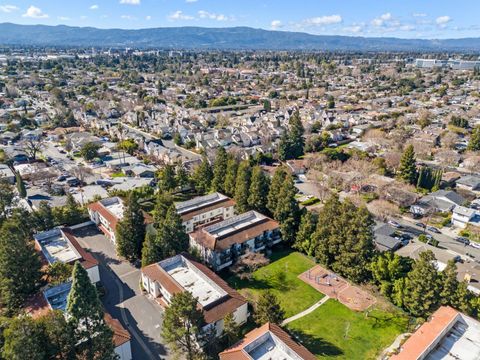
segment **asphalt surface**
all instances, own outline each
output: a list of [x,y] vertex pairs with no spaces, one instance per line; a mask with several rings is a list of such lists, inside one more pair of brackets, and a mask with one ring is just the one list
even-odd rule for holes
[[120,321],[125,328],[129,330],[131,337],[132,356],[134,360],[153,359],[171,359],[168,350],[164,345],[160,335],[163,318],[163,311],[161,307],[142,293],[139,286],[140,282],[140,270],[136,268],[127,262],[119,260],[115,253],[115,248],[109,240],[92,225],[75,231],[75,235],[82,246],[91,252],[99,262],[101,282],[105,289],[105,295],[101,298],[106,309],[112,316]]

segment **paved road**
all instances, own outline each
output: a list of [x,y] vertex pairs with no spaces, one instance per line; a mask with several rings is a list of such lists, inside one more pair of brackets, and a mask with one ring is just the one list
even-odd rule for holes
[[66,154],[64,154],[60,153],[58,148],[54,146],[54,144],[50,142],[45,142],[45,144],[42,150],[43,155],[50,157],[58,162],[58,166],[55,167],[60,167],[64,168],[64,170],[68,171],[77,166],[77,163],[73,160],[69,159]]
[[153,359],[170,359],[168,350],[163,344],[160,334],[163,317],[163,311],[160,306],[145,296],[139,289],[140,277],[140,270],[134,267],[127,262],[120,261],[116,255],[113,244],[98,231],[94,226],[75,230],[75,235],[82,246],[90,251],[100,263],[100,271],[101,281],[107,292],[102,300],[105,307],[114,318],[118,319],[131,334],[132,355],[134,360]]

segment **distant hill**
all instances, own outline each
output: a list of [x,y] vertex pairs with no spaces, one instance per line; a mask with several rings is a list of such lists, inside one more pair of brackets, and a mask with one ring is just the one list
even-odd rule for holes
[[386,51],[462,51],[475,52],[480,51],[480,38],[447,39],[435,40],[387,38],[375,38],[340,36],[315,35],[297,32],[271,31],[246,27],[216,28],[182,27],[155,28],[134,30],[114,29],[101,29],[89,27],[73,27],[62,25],[57,26],[35,25],[20,25],[9,23],[0,23],[0,45],[54,46],[69,47],[125,47],[179,49],[236,49],[240,50],[245,49],[258,50],[262,49],[277,50],[331,50]]

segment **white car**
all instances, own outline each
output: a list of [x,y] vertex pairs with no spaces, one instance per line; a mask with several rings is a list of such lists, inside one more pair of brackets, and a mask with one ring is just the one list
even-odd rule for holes
[[469,245],[477,249],[480,249],[480,243],[474,242],[475,241],[470,241],[470,244]]

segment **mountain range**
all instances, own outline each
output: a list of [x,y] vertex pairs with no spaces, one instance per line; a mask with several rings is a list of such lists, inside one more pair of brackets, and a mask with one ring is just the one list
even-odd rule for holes
[[39,25],[21,25],[9,23],[0,23],[0,45],[38,46],[77,47],[112,47],[121,48],[125,47],[167,49],[269,50],[323,50],[332,51],[336,50],[357,51],[457,51],[476,52],[480,51],[480,38],[442,39],[405,39],[386,37],[361,37],[330,35],[316,35],[299,32],[274,31],[244,27],[214,28],[192,27],[169,27],[132,30],[118,29],[102,29],[90,27],[74,27],[62,25],[55,26]]

